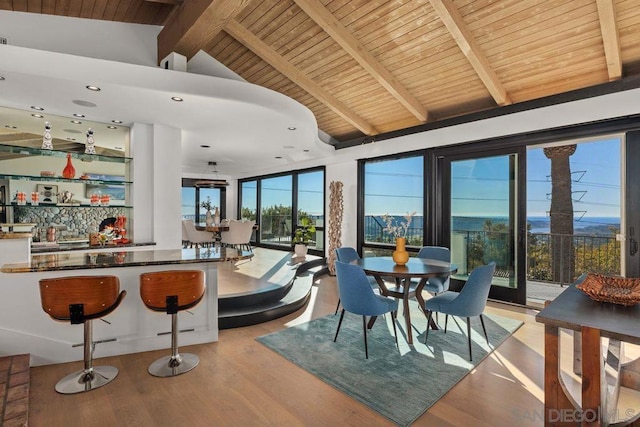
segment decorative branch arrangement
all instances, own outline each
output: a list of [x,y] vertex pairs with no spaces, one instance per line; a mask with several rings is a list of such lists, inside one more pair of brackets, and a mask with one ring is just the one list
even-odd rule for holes
[[335,253],[335,249],[341,247],[341,231],[343,216],[343,212],[344,208],[343,203],[343,183],[339,181],[332,181],[330,185],[329,225],[328,230],[329,243],[328,248],[328,258],[327,262],[330,274],[335,276],[335,264],[336,258]]

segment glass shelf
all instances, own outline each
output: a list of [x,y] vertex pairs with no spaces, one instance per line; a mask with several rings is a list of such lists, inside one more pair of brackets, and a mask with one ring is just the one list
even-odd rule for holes
[[23,205],[19,205],[15,203],[0,205],[0,207],[23,208],[50,208],[54,207],[63,208],[89,208],[93,209],[100,208],[131,208],[134,206],[124,205],[115,205],[111,204],[107,206],[92,206],[88,204],[72,205],[49,204],[43,203],[36,205],[27,204]]
[[132,181],[116,181],[106,180],[84,179],[75,178],[73,179],[69,179],[61,177],[36,176],[22,175],[18,175],[0,174],[0,179],[26,180],[35,181],[61,182],[80,183],[99,185],[123,185],[132,184]]
[[65,157],[70,153],[72,158],[85,162],[97,161],[117,163],[128,163],[133,159],[129,157],[117,156],[112,156],[96,154],[86,154],[82,153],[53,150],[44,150],[39,148],[25,147],[2,144],[0,144],[0,152],[16,154],[27,156],[40,156]]

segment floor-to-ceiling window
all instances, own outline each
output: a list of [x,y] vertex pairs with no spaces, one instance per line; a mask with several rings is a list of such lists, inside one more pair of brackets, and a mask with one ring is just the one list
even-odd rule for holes
[[[639,125],[632,117],[548,131],[509,136],[459,145],[444,146],[416,152],[359,161],[358,248],[364,255],[388,255],[393,248],[384,218],[386,214],[398,222],[408,210],[401,201],[408,198],[424,200],[424,212],[419,210],[414,219],[421,216],[427,219],[414,222],[426,229],[415,244],[442,245],[452,249],[452,261],[458,265],[458,272],[451,282],[452,290],[462,288],[468,273],[477,265],[491,261],[498,263],[490,297],[524,304],[538,303],[554,297],[582,273],[593,272],[634,277],[640,274],[639,232],[640,228],[640,172],[634,166],[640,159],[640,131],[631,131]],[[410,181],[413,168],[400,162],[415,159],[415,166],[425,164],[420,183]],[[544,286],[554,288],[554,292],[547,293]],[[407,188],[418,191],[406,193]]]
[[286,175],[262,179],[260,190],[260,240],[263,243],[267,243],[272,245],[289,247],[291,244],[293,200],[293,175]]
[[363,255],[389,255],[394,249],[396,233],[406,238],[408,247],[416,249],[423,245],[424,237],[424,155],[410,155],[399,158],[386,158],[362,161],[360,165],[362,180],[363,197],[362,238]]
[[196,224],[205,222],[206,210],[200,205],[205,201],[209,201],[212,207],[217,207],[220,211],[221,218],[226,218],[226,187],[201,187],[197,186],[197,180],[184,178],[182,180],[182,193],[181,212],[183,220],[193,220]]
[[316,238],[314,241],[314,248],[321,251],[324,247],[324,231],[325,227],[324,204],[324,171],[318,170],[314,171],[297,174],[297,224],[300,224],[301,218],[308,218],[316,229]]
[[[555,297],[580,274],[591,271],[611,275],[623,274],[622,268],[621,245],[618,238],[621,234],[623,213],[622,198],[622,158],[623,136],[612,136],[595,139],[555,143],[532,147],[527,150],[527,298],[530,302],[540,304]],[[566,192],[566,204],[559,204],[558,189]]]
[[254,243],[260,246],[290,250],[292,237],[297,225],[302,218],[308,218],[315,227],[315,236],[309,244],[309,253],[321,255],[324,247],[325,205],[324,189],[325,185],[325,173],[324,168],[311,169],[245,179],[240,181],[239,210],[242,216],[251,219],[255,217],[259,225],[258,231],[255,237]]

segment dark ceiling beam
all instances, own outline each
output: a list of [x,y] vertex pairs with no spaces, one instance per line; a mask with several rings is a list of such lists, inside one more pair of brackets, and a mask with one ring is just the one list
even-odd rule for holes
[[251,0],[191,0],[182,3],[164,27],[158,36],[158,63],[172,52],[180,53],[189,59],[218,34],[222,31],[229,21],[237,16]]

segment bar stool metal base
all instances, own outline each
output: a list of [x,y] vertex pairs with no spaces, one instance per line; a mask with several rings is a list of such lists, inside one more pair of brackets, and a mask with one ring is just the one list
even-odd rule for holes
[[188,353],[184,353],[176,356],[166,356],[159,359],[154,362],[149,366],[148,371],[151,375],[158,377],[169,377],[179,375],[187,372],[195,368],[199,364],[199,359],[197,355]]
[[55,385],[55,389],[58,393],[65,394],[73,394],[85,392],[98,388],[107,384],[117,377],[118,373],[118,369],[111,366],[98,366],[87,370],[85,369],[77,371],[64,377]]

